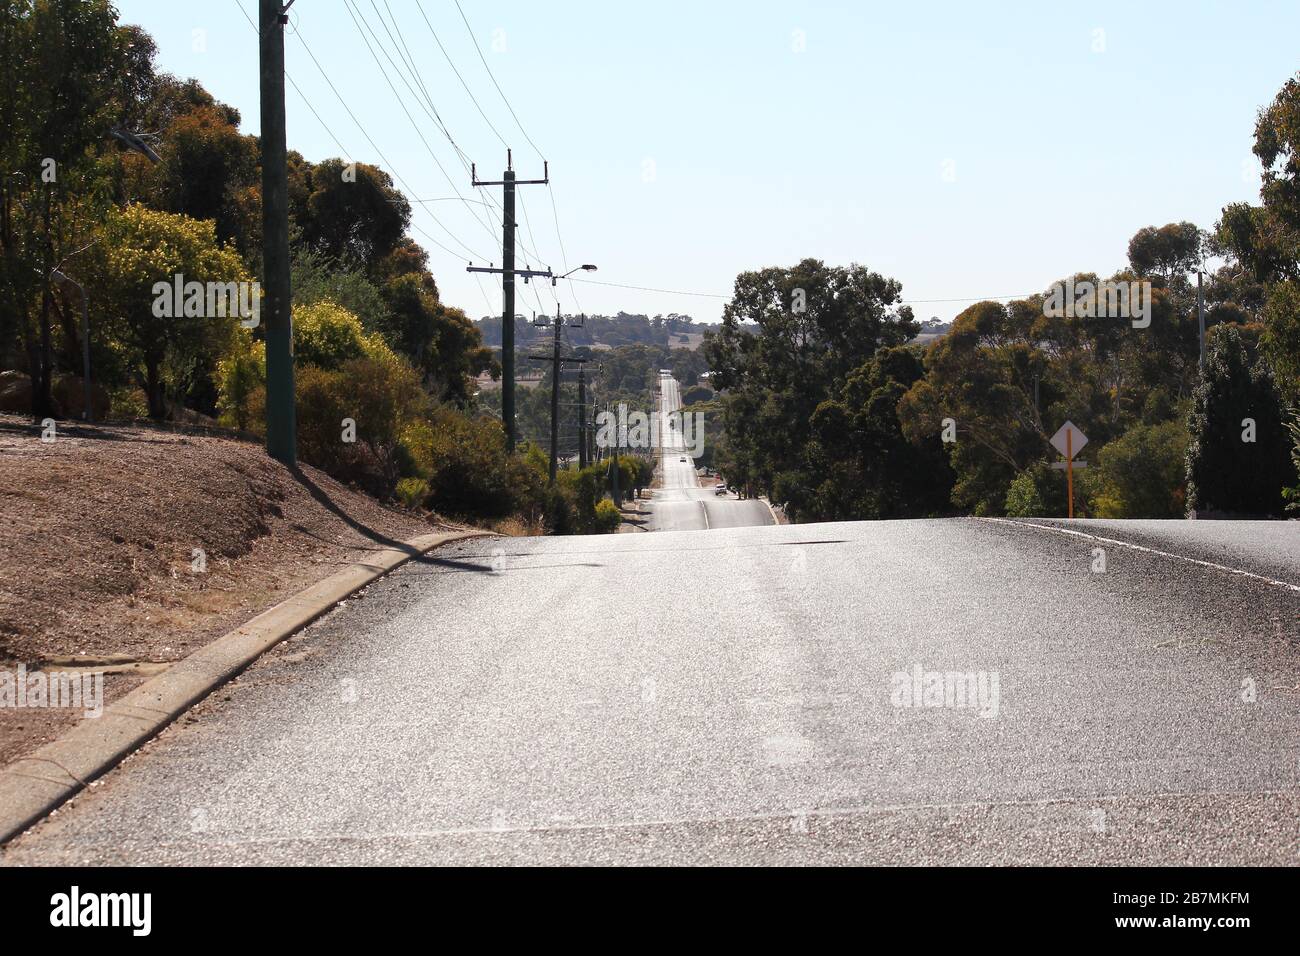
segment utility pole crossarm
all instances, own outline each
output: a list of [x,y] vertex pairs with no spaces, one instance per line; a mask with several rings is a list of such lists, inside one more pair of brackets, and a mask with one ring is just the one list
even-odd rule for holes
[[488,181],[472,179],[472,185],[476,187],[487,186],[502,186],[510,182],[514,185],[545,185],[549,183],[548,177],[543,179],[525,180],[514,180]]
[[[473,187],[486,186],[503,186],[509,183],[515,185],[549,185],[549,163],[544,159],[544,175],[542,179],[522,180],[512,178],[495,181],[478,180],[476,172],[476,164],[471,163],[471,178]],[[508,163],[507,176],[513,172],[512,161],[512,151],[508,149]]]
[[[553,278],[552,270],[548,267],[544,270],[518,269],[509,270],[510,274],[527,278],[532,277],[546,277]],[[503,268],[474,266],[472,264],[467,267],[466,272],[478,273],[506,274],[507,270]]]

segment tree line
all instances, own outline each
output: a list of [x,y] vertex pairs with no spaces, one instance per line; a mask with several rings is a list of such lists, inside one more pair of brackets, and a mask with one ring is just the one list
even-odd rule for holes
[[[1048,466],[1059,457],[1048,440],[1067,419],[1091,439],[1076,493],[1078,514],[1101,517],[1173,517],[1193,513],[1277,516],[1299,507],[1300,408],[1300,77],[1289,80],[1256,121],[1254,152],[1263,167],[1261,204],[1229,204],[1210,231],[1185,222],[1142,228],[1128,244],[1128,266],[1108,280],[1151,292],[1146,323],[1098,306],[1078,310],[1054,308],[1063,288],[1107,288],[1094,273],[1078,273],[1025,300],[974,303],[926,348],[912,342],[922,328],[902,299],[901,284],[859,265],[837,267],[815,260],[740,274],[720,327],[704,343],[714,386],[724,392],[719,463],[731,484],[767,493],[798,521],[951,515],[1065,515],[1065,477]],[[1201,366],[1196,275],[1206,256],[1223,262],[1204,281],[1208,356]]]
[[[108,0],[0,0],[0,411],[31,413],[35,420],[83,417],[82,293],[89,325],[91,418],[173,419],[218,424],[260,436],[264,431],[266,378],[263,328],[239,310],[166,301],[170,284],[247,289],[261,273],[261,157],[258,137],[241,133],[239,111],[218,101],[198,82],[159,71],[155,41],[140,27],[121,23]],[[410,236],[411,205],[386,170],[333,157],[314,162],[291,150],[288,162],[299,457],[377,496],[472,519],[516,519],[535,530],[612,530],[609,508],[597,510],[605,488],[596,475],[547,490],[545,457],[507,453],[501,421],[477,403],[476,378],[500,367],[474,321],[442,299],[424,251]]]

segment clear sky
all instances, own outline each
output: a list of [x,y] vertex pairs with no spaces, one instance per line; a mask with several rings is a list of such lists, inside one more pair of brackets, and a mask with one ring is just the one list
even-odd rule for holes
[[[553,194],[568,264],[598,263],[597,281],[722,295],[697,297],[565,282],[556,291],[564,311],[683,313],[714,322],[738,272],[816,256],[836,265],[857,262],[900,280],[918,318],[950,318],[973,300],[1027,294],[1077,270],[1110,272],[1124,265],[1127,239],[1143,225],[1188,219],[1208,229],[1227,202],[1258,199],[1258,171],[1250,151],[1255,114],[1300,67],[1300,2],[881,3],[556,0],[459,0],[483,56],[526,132],[549,162],[553,188],[520,187],[527,224],[520,241],[558,272],[564,263],[551,206]],[[488,207],[441,200],[456,194],[481,201],[447,138],[400,77],[406,50],[446,130],[485,178],[500,179],[508,142],[521,178],[541,178],[541,160],[498,94],[453,0],[296,0],[286,41],[288,72],[305,96],[287,89],[289,145],[314,161],[341,154],[387,168],[417,203],[414,224],[453,251],[445,252],[417,231],[445,300],[477,317],[500,308],[500,279],[466,274],[467,246],[478,260],[500,261],[499,221]],[[257,46],[251,25],[256,0],[117,0],[122,19],[145,26],[159,44],[161,69],[200,80],[215,96],[241,110],[245,132],[258,130]],[[555,307],[550,288],[521,290],[518,311]],[[353,120],[309,55],[309,47],[354,115]],[[395,95],[361,38],[364,34],[401,96]]]

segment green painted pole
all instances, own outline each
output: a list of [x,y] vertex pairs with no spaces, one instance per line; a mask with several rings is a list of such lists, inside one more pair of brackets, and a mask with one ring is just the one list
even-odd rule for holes
[[261,309],[266,339],[267,398],[266,405],[267,453],[290,468],[296,466],[296,430],[287,185],[286,122],[284,82],[284,15],[280,0],[259,0],[263,243],[263,301]]

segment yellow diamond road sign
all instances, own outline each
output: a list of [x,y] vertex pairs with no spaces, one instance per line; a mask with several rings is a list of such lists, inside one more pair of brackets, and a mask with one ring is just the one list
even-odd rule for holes
[[1076,456],[1088,441],[1087,437],[1071,422],[1067,420],[1049,441],[1067,460]]

